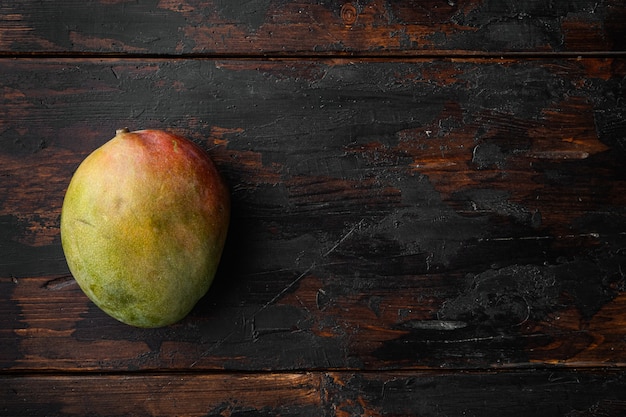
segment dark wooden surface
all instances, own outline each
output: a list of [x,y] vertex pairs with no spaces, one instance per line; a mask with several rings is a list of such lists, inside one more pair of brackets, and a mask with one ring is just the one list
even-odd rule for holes
[[[47,1],[4,2],[0,6],[0,415],[8,415],[371,416],[620,416],[626,414],[626,6],[622,1],[448,1],[296,2],[102,1],[89,2]],[[170,327],[148,330],[129,327],[106,316],[83,295],[68,271],[59,240],[60,206],[72,173],[83,158],[122,127],[167,129],[188,136],[210,153],[229,184],[234,202],[231,230],[215,284],[186,319]]]

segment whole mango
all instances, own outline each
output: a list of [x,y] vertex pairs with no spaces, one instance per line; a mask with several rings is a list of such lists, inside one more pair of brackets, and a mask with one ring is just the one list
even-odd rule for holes
[[209,288],[214,278],[224,246],[230,218],[230,199],[228,189],[208,155],[190,140],[177,135],[158,130],[144,130],[132,132],[122,128],[116,136],[87,156],[73,175],[65,195],[61,215],[61,241],[70,271],[86,295],[107,314],[124,323],[139,327],[159,327],[172,324],[184,318]]

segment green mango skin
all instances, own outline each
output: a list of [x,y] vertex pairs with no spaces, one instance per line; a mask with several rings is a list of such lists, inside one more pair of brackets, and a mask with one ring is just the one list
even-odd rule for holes
[[170,325],[183,319],[210,287],[217,269],[227,234],[230,215],[230,199],[228,190],[216,168],[206,153],[192,142],[182,137],[158,130],[129,131],[125,129],[117,132],[116,136],[89,155],[80,165],[73,176],[66,192],[61,213],[61,241],[69,268],[84,293],[100,308],[115,319],[132,326],[150,328]]

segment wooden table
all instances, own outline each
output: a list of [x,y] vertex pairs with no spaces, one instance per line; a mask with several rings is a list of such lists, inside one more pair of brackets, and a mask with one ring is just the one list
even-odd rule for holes
[[[493,0],[303,1],[46,1],[24,0],[0,3],[0,415],[59,416],[624,416],[626,409],[626,7],[622,0],[497,1]],[[108,317],[86,298],[69,273],[59,240],[59,218],[64,192],[78,163],[122,127],[166,129],[190,137],[210,153],[232,190],[233,216],[226,249],[214,285],[187,318],[174,326],[151,330],[128,327]]]

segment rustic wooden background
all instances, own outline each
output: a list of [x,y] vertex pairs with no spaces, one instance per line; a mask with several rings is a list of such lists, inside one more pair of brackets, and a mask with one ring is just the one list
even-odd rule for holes
[[[46,1],[24,0],[0,4],[0,415],[62,416],[622,416],[626,414],[626,6],[623,0],[498,1],[494,0],[302,1],[254,0]],[[59,240],[60,209],[67,184],[80,161],[121,127],[167,129],[192,138],[210,153],[232,189],[233,217],[225,254],[214,286],[184,321],[164,329],[134,329],[112,320],[88,301],[69,274]]]

